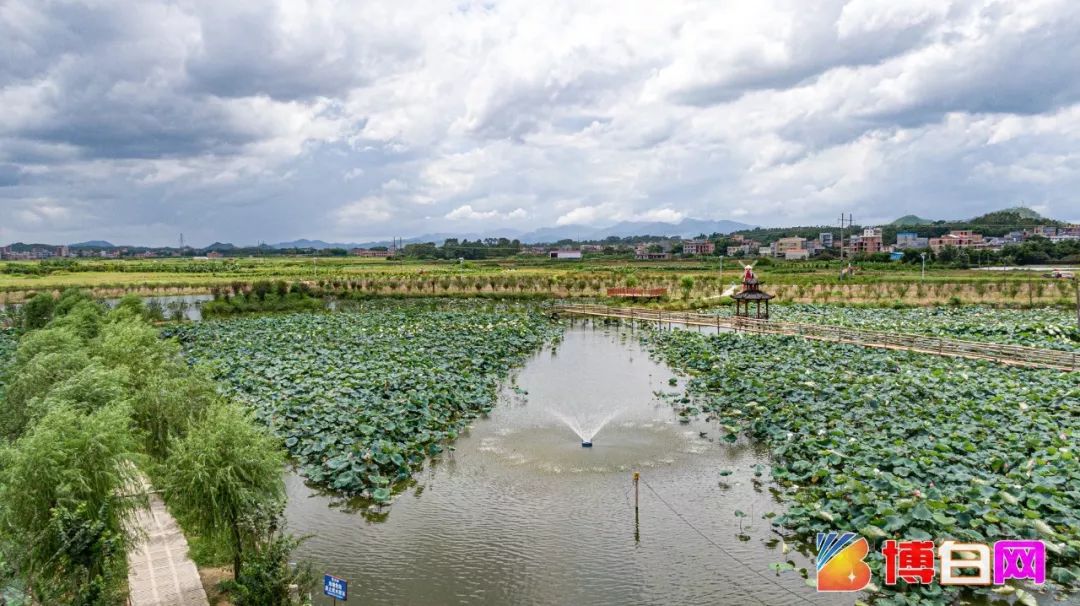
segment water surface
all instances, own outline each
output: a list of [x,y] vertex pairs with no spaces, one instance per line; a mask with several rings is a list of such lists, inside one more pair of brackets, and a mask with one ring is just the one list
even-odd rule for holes
[[[724,444],[714,423],[680,424],[670,405],[654,396],[654,391],[677,391],[671,371],[651,360],[628,333],[579,327],[569,328],[562,342],[535,355],[504,391],[501,402],[487,418],[479,419],[455,443],[456,449],[418,474],[415,485],[399,495],[380,522],[337,506],[332,497],[315,494],[298,476],[289,476],[287,517],[293,533],[314,535],[297,554],[316,563],[317,573],[332,573],[349,581],[350,604],[790,604],[794,603],[847,604],[853,600],[816,594],[796,572],[772,573],[768,564],[790,559],[803,568],[811,563],[793,551],[785,556],[763,514],[782,510],[767,489],[767,457],[747,443]],[[603,419],[616,409],[620,412],[596,434],[593,449],[581,448],[579,437],[551,412]],[[640,506],[636,522],[631,472],[641,471]],[[319,595],[315,603],[330,604]]]

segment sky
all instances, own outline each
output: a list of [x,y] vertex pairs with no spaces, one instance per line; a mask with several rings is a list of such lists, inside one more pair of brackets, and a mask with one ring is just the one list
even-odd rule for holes
[[866,225],[910,214],[936,219],[962,218],[1021,204],[1058,219],[1080,220],[1080,3],[1070,0],[978,1],[916,0],[606,1],[575,0],[467,1],[81,0],[0,0],[0,241],[68,243],[90,239],[149,245],[227,241],[242,245],[307,238],[349,242],[437,232],[472,233],[562,225],[602,226],[625,220],[729,219],[757,225],[835,224],[843,211]]

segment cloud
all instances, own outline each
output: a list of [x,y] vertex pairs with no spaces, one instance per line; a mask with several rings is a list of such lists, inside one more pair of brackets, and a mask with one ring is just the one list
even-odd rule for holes
[[513,220],[522,219],[528,217],[528,212],[522,208],[517,208],[505,213],[494,210],[479,211],[474,209],[471,205],[467,204],[456,208],[450,212],[446,214],[445,218],[452,220],[479,221],[499,218]]
[[357,201],[349,203],[339,208],[336,214],[339,221],[347,224],[360,226],[368,224],[385,222],[393,216],[392,207],[386,199],[379,197],[368,197]]
[[587,224],[591,224],[595,223],[606,215],[606,209],[601,206],[582,206],[574,209],[558,217],[556,221],[556,225],[562,226],[564,225]]
[[938,218],[968,216],[1024,202],[1061,218],[1076,218],[1080,171],[1080,5],[1064,0],[1012,3],[985,0],[815,0],[632,2],[615,10],[600,0],[371,2],[360,5],[332,2],[162,0],[74,3],[9,0],[0,4],[0,204],[5,220],[0,238],[59,242],[98,238],[157,244],[172,243],[183,231],[188,241],[251,243],[309,237],[353,239],[465,229],[473,230],[727,217],[766,225],[833,222],[840,212],[855,212],[857,220],[886,220],[907,212]]

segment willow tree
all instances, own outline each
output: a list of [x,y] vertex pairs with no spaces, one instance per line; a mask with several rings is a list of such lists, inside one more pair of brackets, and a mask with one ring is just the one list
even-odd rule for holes
[[111,604],[120,600],[116,593],[126,575],[124,555],[129,542],[128,519],[143,503],[142,497],[130,493],[134,483],[136,447],[128,428],[128,412],[123,405],[108,405],[87,415],[68,405],[57,404],[13,444],[0,451],[0,534],[4,546],[13,550],[3,554],[38,603]]
[[266,528],[266,516],[277,520],[273,505],[281,502],[284,494],[283,475],[284,455],[275,439],[264,430],[256,426],[244,412],[233,403],[219,402],[211,406],[202,417],[193,424],[186,436],[172,445],[163,472],[167,500],[177,513],[185,527],[193,529],[202,536],[227,547],[232,556],[234,578],[240,577],[245,553],[257,544]]

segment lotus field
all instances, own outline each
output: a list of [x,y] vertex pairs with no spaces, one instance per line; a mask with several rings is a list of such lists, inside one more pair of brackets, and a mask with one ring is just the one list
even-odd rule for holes
[[[772,317],[776,320],[792,322],[836,325],[866,329],[930,335],[948,338],[1047,348],[1069,351],[1080,351],[1080,338],[1075,311],[1054,308],[1016,309],[1000,309],[981,306],[900,308],[848,307],[833,305],[792,304],[773,306]],[[717,310],[721,314],[730,314],[731,308],[726,306]]]
[[535,308],[498,305],[480,306],[466,302],[437,301],[405,303],[364,303],[354,312],[299,314],[208,322],[171,329],[192,361],[207,364],[227,394],[247,404],[280,437],[308,480],[338,492],[386,502],[395,484],[409,478],[429,456],[438,454],[469,419],[490,410],[496,401],[498,385],[516,364],[561,333],[559,327]]
[[[772,475],[789,503],[786,513],[774,520],[811,544],[817,531],[856,530],[868,538],[945,539],[985,542],[1011,538],[1039,538],[1048,541],[1048,580],[1075,588],[1080,571],[1080,391],[1078,375],[1048,370],[1024,370],[982,362],[773,336],[724,335],[708,336],[689,331],[651,332],[646,338],[654,354],[690,376],[687,395],[673,398],[684,416],[703,414],[717,419],[732,442],[744,432],[768,446],[773,457]],[[902,593],[878,594],[878,604],[895,604],[952,601],[956,588],[935,586]],[[880,555],[871,556],[876,579],[882,574]]]

